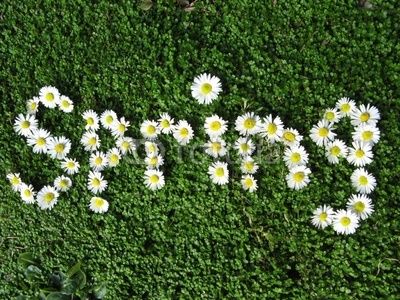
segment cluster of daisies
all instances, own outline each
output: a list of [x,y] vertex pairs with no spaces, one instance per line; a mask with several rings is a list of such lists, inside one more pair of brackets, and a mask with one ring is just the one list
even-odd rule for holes
[[[28,145],[31,146],[34,153],[48,155],[52,158],[60,161],[62,169],[69,175],[78,172],[80,165],[76,160],[68,157],[71,147],[71,141],[67,138],[63,136],[54,136],[47,130],[39,127],[39,123],[36,115],[40,105],[52,109],[57,108],[66,113],[70,113],[74,107],[73,103],[67,96],[61,95],[57,89],[53,87],[45,86],[39,90],[39,96],[27,101],[26,105],[27,113],[18,115],[15,120],[14,125],[14,129],[17,134],[25,138]],[[70,177],[63,175],[57,177],[54,181],[52,185],[46,185],[36,192],[31,184],[23,182],[19,173],[11,173],[6,176],[11,184],[14,191],[19,192],[21,198],[25,203],[30,204],[37,203],[41,209],[52,209],[59,199],[60,193],[68,191],[72,185],[72,181]]]
[[[359,225],[360,220],[366,219],[373,211],[373,205],[371,199],[367,196],[375,189],[376,183],[375,177],[364,168],[372,162],[373,156],[372,147],[380,140],[380,132],[377,126],[380,115],[377,108],[369,105],[364,105],[356,106],[355,102],[348,98],[342,98],[336,103],[336,107],[328,109],[324,112],[323,119],[313,126],[310,136],[313,141],[319,146],[324,147],[326,156],[330,164],[337,164],[342,160],[346,160],[356,168],[353,172],[350,179],[353,187],[357,193],[350,196],[347,203],[347,209],[335,211],[328,205],[323,205],[315,210],[312,219],[312,224],[319,228],[325,228],[331,224],[337,233],[344,234],[350,234],[354,233]],[[344,118],[350,118],[351,125],[353,126],[352,139],[352,145],[348,146],[341,140],[337,138],[337,134],[334,132],[336,124]]]

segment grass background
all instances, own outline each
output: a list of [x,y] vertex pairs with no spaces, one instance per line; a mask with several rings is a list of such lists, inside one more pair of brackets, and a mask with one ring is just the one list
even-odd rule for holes
[[[148,11],[141,11],[135,1],[119,1],[113,4],[106,1],[7,1],[0,2],[0,107],[2,119],[0,126],[0,299],[11,299],[19,294],[23,273],[16,260],[20,253],[29,251],[39,258],[45,269],[64,269],[81,259],[92,283],[108,281],[108,299],[149,298],[233,298],[396,299],[400,298],[399,225],[399,183],[400,44],[400,11],[397,1],[374,0],[363,6],[354,1],[197,1],[191,13],[185,12],[173,2],[159,1]],[[125,159],[117,169],[105,173],[111,184],[104,195],[111,203],[109,213],[102,215],[92,214],[87,207],[90,196],[85,187],[87,163],[74,181],[74,186],[51,211],[41,211],[35,206],[24,205],[5,179],[7,172],[20,172],[24,180],[32,182],[37,188],[53,179],[62,172],[55,162],[34,153],[11,129],[15,116],[25,110],[25,101],[37,93],[43,85],[54,85],[75,101],[76,108],[70,117],[56,111],[40,112],[42,124],[56,134],[66,134],[77,145],[83,130],[80,113],[92,107],[98,112],[111,108],[133,122],[128,135],[139,138],[139,124],[145,119],[157,118],[159,113],[169,111],[176,119],[187,119],[196,131],[195,144],[206,140],[201,127],[206,116],[216,113],[232,122],[243,110],[244,101],[261,115],[278,114],[286,124],[306,135],[320,117],[323,109],[333,106],[339,97],[348,96],[360,103],[371,103],[381,110],[381,141],[374,148],[375,160],[368,168],[377,178],[378,186],[372,196],[376,211],[353,236],[337,236],[332,229],[320,231],[310,226],[309,217],[316,206],[327,203],[336,208],[343,208],[352,190],[349,180],[352,168],[344,163],[334,167],[328,165],[322,151],[306,137],[304,144],[310,155],[313,182],[301,192],[289,191],[284,180],[286,170],[282,161],[263,165],[257,176],[260,188],[254,195],[241,191],[238,172],[227,187],[211,186],[206,174],[210,159],[199,150],[193,162],[187,155],[180,160],[174,151],[165,158],[166,185],[159,193],[145,189],[142,181],[143,167]],[[190,85],[194,76],[207,71],[221,77],[224,91],[218,101],[207,107],[198,105],[190,96]],[[84,162],[81,147],[75,147],[74,155]],[[235,138],[232,130],[227,139]]]

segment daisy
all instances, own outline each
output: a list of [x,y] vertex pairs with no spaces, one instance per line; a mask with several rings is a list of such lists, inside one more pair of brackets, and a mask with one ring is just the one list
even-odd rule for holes
[[243,177],[242,175],[241,183],[244,190],[248,190],[249,192],[253,192],[257,190],[257,180],[251,175],[244,175]]
[[340,113],[342,117],[348,116],[352,115],[351,114],[354,110],[356,106],[356,102],[346,97],[342,97],[344,98],[339,99],[337,103],[336,104],[336,109],[339,110]]
[[377,108],[369,104],[366,106],[361,104],[359,108],[356,107],[352,113],[351,114],[351,121],[352,125],[357,126],[361,124],[376,125],[376,124],[380,118],[380,114]]
[[154,170],[148,169],[150,170],[146,170],[145,173],[144,179],[145,181],[145,185],[152,190],[154,190],[161,189],[165,184],[164,176],[162,172],[158,170]]
[[287,183],[290,189],[291,188],[297,190],[304,188],[310,182],[309,175],[311,173],[310,169],[305,166],[297,166],[289,170],[289,174],[286,177]]
[[311,223],[316,227],[321,229],[325,228],[331,224],[333,219],[334,213],[333,209],[328,205],[324,205],[319,207],[313,212],[313,215],[311,219]]
[[286,149],[284,153],[284,159],[285,163],[288,168],[292,168],[296,166],[302,165],[306,165],[308,161],[308,155],[303,146],[299,145],[295,146],[286,148]]
[[42,210],[46,209],[50,209],[51,210],[57,202],[58,200],[59,194],[55,188],[51,186],[45,186],[38,192],[37,197],[37,202],[39,206]]
[[336,139],[328,143],[325,147],[325,154],[328,160],[331,164],[335,164],[339,163],[339,158],[342,157],[346,158],[347,157],[348,149],[344,142],[340,140]]
[[143,122],[140,127],[140,131],[144,138],[151,140],[155,140],[160,132],[160,129],[157,122],[152,120],[147,120]]
[[90,201],[89,207],[90,209],[91,210],[97,213],[103,213],[108,211],[109,205],[108,201],[100,197],[92,197]]
[[361,142],[353,142],[351,148],[350,146],[348,156],[347,158],[348,162],[358,167],[363,166],[364,166],[371,163],[373,157],[372,148],[369,144],[365,144]]
[[103,127],[107,129],[112,129],[114,125],[114,123],[118,121],[117,115],[114,111],[110,110],[107,110],[103,112],[100,117],[100,121]]
[[192,97],[196,99],[199,104],[208,104],[212,103],[216,98],[217,100],[218,95],[222,90],[220,80],[218,77],[210,75],[206,73],[203,73],[195,78],[193,83],[191,87],[191,91]]
[[47,153],[54,159],[64,159],[68,153],[69,153],[71,148],[71,144],[70,140],[62,136],[60,137],[49,137],[48,142],[47,149]]
[[251,139],[250,138],[240,137],[235,143],[234,148],[238,151],[240,155],[245,156],[251,155],[254,151],[255,150],[255,146]]
[[62,169],[68,174],[71,175],[76,173],[79,171],[80,165],[76,160],[68,158],[66,158],[62,161],[61,165]]
[[372,145],[376,144],[379,141],[380,137],[380,132],[378,128],[374,125],[373,125],[362,124],[357,127],[355,132],[353,132],[353,140],[371,144]]
[[80,143],[84,146],[85,151],[93,151],[97,150],[100,146],[100,143],[101,141],[98,135],[98,134],[93,131],[90,130],[83,133]]
[[55,189],[59,191],[60,192],[64,192],[68,190],[69,190],[72,185],[72,182],[70,178],[62,175],[60,176],[58,176],[54,181],[54,185]]
[[108,166],[110,167],[114,167],[118,165],[121,159],[121,154],[119,149],[114,147],[115,148],[110,149],[107,153]]
[[290,146],[298,145],[303,138],[296,129],[291,128],[287,128],[283,130],[282,137],[282,141],[285,145]]
[[150,142],[146,141],[144,145],[145,149],[146,155],[149,156],[158,154],[159,150],[159,148],[157,144],[153,142]]
[[134,139],[133,139],[129,137],[120,137],[116,140],[116,144],[118,148],[121,152],[121,154],[126,155],[124,154],[133,153],[136,149],[136,145]]
[[329,123],[334,124],[332,123],[336,123],[340,121],[341,115],[336,108],[330,108],[326,109],[323,116],[323,120],[324,120]]
[[334,214],[333,219],[333,229],[339,234],[344,234],[346,235],[355,233],[356,229],[359,225],[359,220],[356,214],[355,214],[349,210],[339,210]]
[[179,144],[184,145],[188,144],[193,137],[194,136],[192,127],[190,125],[186,120],[180,120],[173,130],[173,134],[174,138],[178,141]]
[[22,183],[20,187],[20,196],[23,201],[28,204],[31,204],[35,202],[35,196],[36,192],[34,190],[32,185],[28,185],[24,183]]
[[227,167],[227,163],[217,161],[212,164],[208,169],[208,173],[214,184],[223,185],[229,182],[229,171]]
[[319,146],[322,146],[327,144],[330,141],[334,139],[336,135],[332,130],[333,123],[329,123],[329,122],[325,120],[320,120],[316,126],[315,124],[311,130],[310,138]]
[[247,174],[252,174],[256,173],[259,168],[258,164],[256,163],[252,157],[248,156],[247,156],[243,158],[241,165],[241,169],[242,173]]
[[150,155],[145,158],[145,162],[149,170],[150,169],[157,169],[164,164],[164,160],[162,156],[160,155],[155,154],[151,155]]
[[33,130],[37,129],[38,125],[38,122],[34,115],[27,115],[19,114],[16,118],[14,124],[14,129],[17,133],[18,134],[26,137],[30,135],[31,135]]
[[86,123],[85,128],[85,130],[90,130],[95,131],[99,129],[99,118],[97,114],[97,113],[92,110],[86,110],[82,115],[82,116]]
[[39,92],[39,98],[45,107],[51,108],[55,108],[56,106],[59,102],[60,98],[60,94],[58,90],[54,87],[48,86],[44,86],[46,87],[41,88]]
[[116,120],[112,126],[111,129],[112,134],[116,137],[119,137],[124,136],[125,132],[127,131],[129,126],[130,126],[130,122],[125,120],[124,116],[119,119],[121,120]]
[[352,211],[355,214],[362,220],[363,220],[369,217],[372,213],[374,211],[372,202],[370,198],[363,194],[353,194],[349,199],[347,203],[347,209]]
[[211,137],[217,137],[222,135],[226,132],[227,128],[227,122],[220,117],[216,115],[212,115],[211,117],[207,117],[205,121],[204,127],[207,134]]
[[108,183],[99,172],[95,171],[90,171],[88,176],[88,180],[87,185],[88,189],[95,194],[103,192],[107,187]]
[[208,142],[204,144],[205,150],[206,153],[211,156],[215,158],[225,156],[227,152],[226,146],[226,142],[222,139],[218,137],[213,137],[215,138],[211,138]]
[[69,97],[62,95],[60,98],[59,107],[63,112],[68,113],[72,112],[74,107],[73,102]]
[[20,191],[22,183],[22,181],[19,173],[10,173],[6,176],[12,186],[12,189],[15,191]]
[[33,99],[29,99],[26,104],[27,113],[33,115],[35,115],[37,113],[39,106],[39,98],[37,97],[33,97]]
[[259,132],[261,127],[261,122],[259,116],[255,115],[254,112],[248,112],[250,113],[246,113],[243,115],[238,117],[235,122],[235,128],[242,136],[253,135]]
[[160,129],[162,133],[166,134],[170,134],[172,131],[174,124],[174,119],[170,117],[171,116],[167,113],[162,113],[164,114],[161,114],[159,119],[158,120],[158,124]]
[[353,186],[356,190],[357,192],[365,194],[369,194],[370,193],[375,189],[376,185],[376,180],[374,176],[370,174],[363,168],[359,168],[355,170],[351,176],[351,181]]
[[281,140],[283,132],[284,127],[282,122],[279,116],[275,117],[275,119],[274,120],[271,114],[262,120],[260,132],[261,136],[267,138],[269,142],[274,143]]
[[33,130],[31,135],[27,138],[27,144],[33,147],[33,152],[36,153],[47,153],[48,141],[50,137],[50,133],[46,130],[42,129],[35,129],[37,130]]
[[92,153],[89,159],[89,164],[92,169],[96,171],[102,171],[108,164],[108,160],[106,154],[105,154],[102,152],[97,151],[94,153]]

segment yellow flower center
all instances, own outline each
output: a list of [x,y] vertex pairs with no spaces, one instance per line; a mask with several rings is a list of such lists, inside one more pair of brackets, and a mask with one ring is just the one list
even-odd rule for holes
[[14,176],[11,180],[12,185],[19,185],[21,181],[18,177]]
[[95,187],[99,187],[101,183],[101,181],[97,178],[93,178],[92,181],[92,185]]
[[44,201],[47,203],[49,203],[54,200],[55,196],[54,193],[50,192],[49,192],[45,194],[44,197]]
[[346,113],[350,112],[351,106],[350,108],[350,104],[346,103],[342,104],[340,108],[342,112]]
[[92,117],[88,117],[90,118],[87,118],[86,123],[87,121],[87,125],[91,126],[94,125],[94,119]]
[[363,202],[359,201],[357,202],[353,205],[353,207],[356,212],[360,213],[364,212],[365,208],[365,204]]
[[147,128],[147,134],[148,134],[152,135],[156,133],[156,127],[152,125],[149,125]]
[[121,122],[118,126],[118,131],[122,133],[124,133],[126,130],[126,126],[123,124]]
[[69,185],[69,181],[66,179],[62,179],[60,182],[60,187],[63,188],[67,188]]
[[305,176],[304,172],[297,172],[293,174],[293,180],[297,183],[299,183],[303,181],[305,177]]
[[351,222],[350,218],[345,216],[344,218],[343,216],[340,220],[340,224],[345,227],[349,226]]
[[186,128],[182,128],[180,131],[180,133],[181,137],[185,138],[188,137],[189,133],[189,130]]
[[72,169],[75,167],[75,163],[71,161],[70,161],[66,164],[67,168]]
[[223,177],[225,173],[224,174],[224,169],[221,167],[217,167],[215,170],[215,175],[218,177]]
[[32,101],[30,104],[30,108],[33,112],[34,109],[35,111],[37,107],[37,103]]
[[272,135],[276,133],[277,129],[277,125],[273,123],[269,123],[267,127],[267,132]]
[[290,142],[294,142],[295,140],[295,134],[291,132],[286,132],[283,134],[283,138],[287,141]]
[[212,90],[212,85],[208,83],[203,83],[201,86],[200,90],[203,95],[205,95],[209,94]]
[[111,163],[115,164],[119,162],[119,156],[116,154],[112,154],[111,153],[110,158]]
[[365,112],[361,114],[360,117],[360,121],[363,122],[367,122],[370,118],[370,114],[367,112]]
[[150,164],[154,166],[157,165],[158,161],[158,157],[156,156],[154,157],[152,157],[149,162]]
[[366,186],[368,183],[368,178],[365,176],[360,176],[359,179],[359,184],[363,186]]
[[250,178],[246,178],[244,181],[244,185],[248,188],[252,187],[254,183],[252,179]]
[[298,163],[301,159],[301,155],[298,153],[292,153],[291,157],[290,158],[291,162],[296,163]]
[[335,118],[335,114],[333,112],[329,111],[325,113],[325,119],[329,121],[333,121]]
[[365,131],[362,133],[362,137],[363,141],[370,141],[373,137],[373,132],[371,131]]
[[247,171],[252,171],[254,167],[254,163],[252,162],[245,162],[244,166]]
[[94,162],[95,162],[96,165],[101,165],[103,161],[104,160],[100,157],[96,157]]
[[70,105],[69,101],[65,100],[64,99],[61,103],[62,107],[67,108],[71,107],[70,106]]
[[154,144],[150,144],[148,147],[148,152],[152,153],[156,152],[156,146]]
[[27,197],[31,197],[32,193],[29,189],[25,189],[24,191],[24,195]]
[[36,141],[36,143],[38,146],[42,146],[46,145],[46,141],[45,138],[41,137],[39,137]]
[[333,146],[330,151],[331,155],[335,156],[339,156],[341,152],[341,151],[340,147],[336,146]]
[[50,102],[53,101],[55,97],[53,93],[48,93],[45,95],[45,99]]
[[357,149],[355,153],[355,156],[358,158],[360,158],[364,157],[365,153],[362,149]]
[[325,222],[327,220],[328,216],[326,212],[323,212],[319,215],[319,219],[321,222]]
[[222,147],[221,143],[217,142],[213,142],[211,146],[214,153],[215,152],[219,152],[222,148]]
[[216,131],[220,130],[221,126],[222,127],[220,122],[218,121],[215,121],[211,122],[210,126],[211,130]]
[[88,144],[91,146],[93,146],[97,144],[97,138],[96,137],[92,137],[88,140]]
[[123,141],[121,145],[121,146],[125,151],[129,149],[130,147],[130,146],[129,142],[125,141]]
[[21,124],[21,128],[26,129],[30,127],[30,122],[26,120],[24,120]]
[[247,118],[244,122],[244,127],[247,129],[251,129],[255,127],[256,123],[256,121],[255,120],[251,118]]
[[250,150],[250,146],[246,143],[242,143],[240,146],[240,149],[244,152],[248,152]]
[[154,184],[158,183],[159,179],[159,176],[154,174],[150,176],[149,179],[150,183]]
[[324,137],[323,138],[328,136],[329,132],[329,130],[325,127],[323,127],[319,129],[318,133],[320,137]]
[[170,123],[167,119],[163,119],[160,123],[161,127],[164,128],[168,128],[170,127]]
[[65,147],[65,145],[61,143],[57,143],[59,144],[56,144],[54,148],[57,154],[58,153],[62,153],[64,151]]
[[105,118],[105,123],[109,125],[113,123],[114,119],[111,115],[107,115]]
[[101,197],[96,197],[94,201],[94,205],[96,208],[100,208],[103,207],[104,203],[105,203],[104,199],[100,198]]

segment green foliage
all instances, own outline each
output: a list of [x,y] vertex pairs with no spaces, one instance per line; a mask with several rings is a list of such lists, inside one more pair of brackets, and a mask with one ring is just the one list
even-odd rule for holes
[[[104,297],[102,282],[108,282],[106,299],[145,298],[149,299],[190,298],[395,299],[400,297],[398,278],[400,273],[399,184],[400,164],[398,160],[400,100],[400,20],[399,1],[370,0],[368,6],[354,1],[200,1],[196,1],[190,14],[178,7],[174,1],[158,1],[148,10],[141,10],[138,2],[126,1],[15,1],[7,0],[0,3],[0,110],[3,118],[0,124],[0,299],[13,299],[20,294],[20,287],[27,280],[42,280],[58,266],[70,266],[76,261],[85,262],[85,272],[90,275],[85,286],[92,286]],[[92,107],[99,112],[110,108],[133,123],[128,135],[139,138],[139,125],[145,118],[154,119],[165,110],[178,119],[187,119],[194,127],[196,135],[195,143],[203,143],[205,138],[201,127],[205,117],[215,113],[231,122],[248,107],[263,116],[270,113],[280,115],[286,125],[295,128],[306,137],[304,144],[310,155],[310,166],[313,172],[311,185],[297,193],[288,189],[284,179],[286,171],[281,159],[263,164],[257,177],[260,188],[254,195],[243,192],[237,179],[222,187],[213,186],[206,175],[209,159],[199,150],[191,161],[187,155],[179,158],[172,141],[166,142],[166,186],[157,193],[143,188],[143,167],[126,160],[105,175],[111,184],[104,195],[110,202],[109,214],[95,215],[88,210],[90,195],[85,189],[87,169],[75,177],[73,189],[63,195],[53,211],[40,211],[36,206],[24,205],[4,177],[8,172],[17,171],[37,188],[53,180],[61,171],[56,162],[35,154],[11,129],[15,116],[25,110],[25,102],[44,85],[54,85],[75,101],[75,112],[68,116],[57,111],[44,111],[41,116],[44,126],[57,134],[66,134],[77,147],[83,129],[80,113]],[[348,96],[360,103],[373,103],[381,112],[381,141],[374,148],[374,163],[367,168],[376,176],[378,185],[372,196],[376,212],[351,236],[338,236],[330,229],[321,232],[310,225],[309,216],[316,206],[329,203],[335,208],[343,208],[352,190],[349,179],[352,169],[344,163],[334,167],[328,165],[321,150],[307,137],[312,125],[318,121],[324,108],[331,107],[341,96]],[[190,96],[190,85],[194,76],[207,71],[221,77],[224,91],[218,101],[209,106],[200,106]],[[22,269],[16,262],[20,253],[31,252],[33,256],[23,256],[26,267]],[[36,289],[26,290],[27,297],[40,297]],[[80,148],[76,147],[73,157],[82,157]],[[226,138],[233,141],[235,137],[232,130]],[[68,285],[72,290],[80,287],[74,283]],[[39,267],[31,257],[40,259]]]

